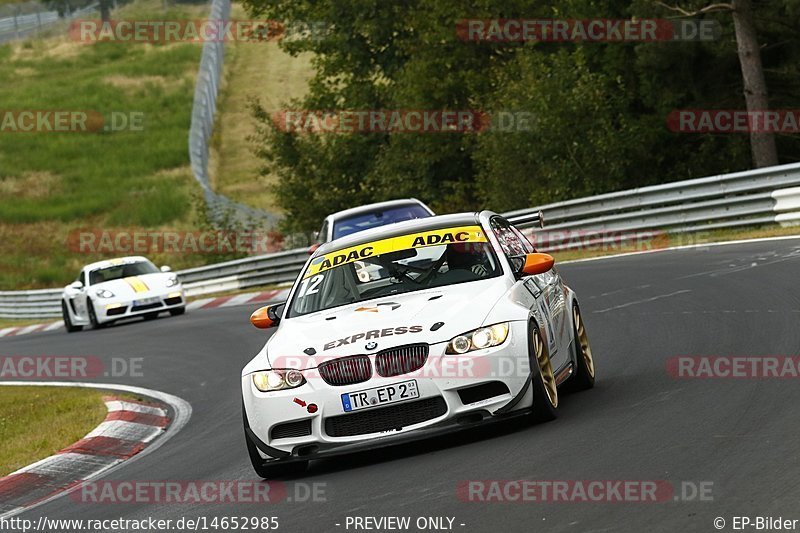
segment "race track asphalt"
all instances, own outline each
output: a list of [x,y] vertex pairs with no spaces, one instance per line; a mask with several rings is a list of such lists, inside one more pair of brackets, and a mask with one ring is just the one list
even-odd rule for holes
[[[557,531],[715,531],[712,520],[736,516],[800,518],[800,382],[795,379],[677,379],[667,373],[667,361],[674,356],[800,356],[800,242],[799,238],[654,253],[562,265],[559,271],[579,295],[598,370],[597,386],[591,391],[563,396],[559,420],[535,426],[514,422],[413,444],[315,463],[304,477],[285,480],[290,496],[300,483],[324,483],[325,501],[266,504],[82,504],[66,496],[21,515],[27,518],[167,518],[229,516],[278,516],[281,532],[345,531],[345,517],[351,516],[432,516],[455,517],[454,531],[476,532]],[[204,311],[69,335],[61,331],[0,340],[1,355],[63,355],[142,358],[142,377],[126,377],[114,381],[168,392],[191,402],[194,413],[186,428],[156,452],[109,475],[112,480],[255,480],[244,447],[240,410],[239,371],[265,341],[265,334],[251,327],[247,318],[254,307],[247,306]],[[679,487],[681,482],[713,483],[712,501],[669,501],[654,503],[485,503],[460,501],[455,493],[460,481],[473,480],[667,480]]]

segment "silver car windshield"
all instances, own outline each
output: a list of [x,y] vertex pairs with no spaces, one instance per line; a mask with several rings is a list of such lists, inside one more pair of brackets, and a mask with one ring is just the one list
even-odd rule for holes
[[290,303],[288,314],[289,318],[382,297],[480,280],[501,275],[502,270],[496,256],[483,231],[478,225],[417,233],[369,243],[319,256],[306,269]]

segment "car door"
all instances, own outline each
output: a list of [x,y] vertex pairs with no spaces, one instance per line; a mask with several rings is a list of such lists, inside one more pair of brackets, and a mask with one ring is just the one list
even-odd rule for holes
[[70,301],[67,305],[71,305],[75,315],[81,319],[87,319],[88,315],[88,310],[86,301],[88,289],[87,284],[87,280],[85,271],[81,271],[78,279],[83,285],[81,289],[72,288],[68,288],[67,294]]
[[[542,274],[525,277],[523,281],[528,291],[532,294],[541,314],[545,319],[541,327],[545,328],[550,356],[554,369],[560,368],[568,362],[568,355],[565,342],[565,334],[567,323],[567,317],[565,311],[565,296],[562,282],[556,270],[554,269]],[[504,252],[509,258],[516,257],[535,252],[535,248],[523,234],[506,220],[499,216],[492,219],[492,228],[501,244]]]

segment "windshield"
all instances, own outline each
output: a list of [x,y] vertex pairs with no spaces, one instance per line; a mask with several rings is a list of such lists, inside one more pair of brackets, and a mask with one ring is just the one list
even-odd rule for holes
[[113,280],[126,278],[141,275],[156,273],[160,272],[157,267],[148,261],[141,261],[139,262],[122,264],[94,270],[90,271],[90,285],[94,285],[100,283]]
[[325,254],[314,259],[303,273],[290,305],[288,317],[298,316],[380,297],[475,281],[499,276],[502,270],[481,226],[465,226],[428,231],[375,241]]
[[335,239],[371,228],[408,220],[430,217],[431,215],[425,208],[418,204],[410,204],[406,205],[393,207],[382,210],[359,214],[336,221],[333,230],[333,239]]

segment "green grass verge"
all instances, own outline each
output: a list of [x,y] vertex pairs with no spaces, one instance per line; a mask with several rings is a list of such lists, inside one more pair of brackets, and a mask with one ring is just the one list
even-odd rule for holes
[[0,477],[53,454],[81,439],[105,419],[107,410],[101,398],[109,392],[79,388],[8,386],[0,386]]
[[[0,290],[61,286],[72,280],[83,263],[103,257],[71,252],[65,244],[70,230],[81,228],[128,229],[194,229],[197,225],[196,212],[201,203],[193,197],[199,191],[189,168],[187,142],[196,73],[202,46],[190,42],[161,45],[117,43],[81,44],[62,35],[0,45],[0,98],[4,110],[92,110],[108,118],[111,113],[140,113],[144,117],[142,130],[92,133],[0,132]],[[117,18],[199,19],[206,15],[207,5],[170,7],[166,12],[156,0],[141,0],[120,9]],[[176,266],[203,264],[208,258],[173,259]]]
[[[83,229],[129,232],[152,231],[202,231],[205,227],[202,198],[189,166],[187,142],[195,79],[202,47],[194,42],[159,45],[116,43],[83,44],[69,41],[64,27],[57,36],[37,38],[0,45],[0,98],[4,110],[94,110],[106,116],[113,112],[144,114],[144,130],[91,133],[0,133],[0,290],[60,287],[72,281],[85,263],[125,253],[76,253],[67,247],[69,232]],[[255,131],[247,100],[256,96],[271,109],[279,109],[285,99],[302,94],[312,73],[309,58],[294,59],[280,51],[276,43],[242,43],[229,43],[226,52],[226,78],[221,95],[210,165],[213,181],[221,192],[247,204],[277,211],[270,189],[273,177],[259,178],[260,161],[254,154],[249,136]],[[117,19],[201,19],[207,17],[208,5],[174,5],[165,10],[159,0],[136,0],[114,13]],[[178,269],[217,262],[242,255],[178,254],[147,254],[154,262]],[[233,16],[246,19],[244,11],[237,5]]]
[[9,327],[20,327],[38,324],[55,322],[58,318],[22,319],[10,319],[0,318],[0,330]]
[[[278,177],[259,175],[264,161],[256,156],[254,151],[257,145],[251,138],[256,133],[255,122],[249,107],[250,99],[258,99],[267,110],[276,111],[286,108],[289,99],[300,98],[306,94],[309,82],[314,73],[310,53],[295,58],[282,51],[276,41],[263,42],[231,42],[226,45],[225,72],[224,81],[218,102],[218,115],[212,146],[210,170],[215,190],[245,204],[261,208],[271,212],[280,212],[271,189]],[[234,5],[232,15],[233,19],[248,19],[240,5]]]

